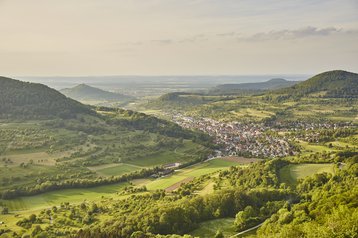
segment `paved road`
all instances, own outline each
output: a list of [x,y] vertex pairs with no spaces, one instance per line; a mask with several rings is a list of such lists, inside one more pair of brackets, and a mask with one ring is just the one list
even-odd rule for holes
[[231,238],[236,237],[243,234],[256,229],[263,225],[264,222],[263,222],[259,224],[258,225],[248,229],[240,232],[230,237]]

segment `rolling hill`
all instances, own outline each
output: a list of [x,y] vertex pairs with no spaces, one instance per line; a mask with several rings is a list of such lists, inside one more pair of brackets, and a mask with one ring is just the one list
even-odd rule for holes
[[224,84],[216,86],[213,90],[224,91],[222,92],[229,91],[244,90],[255,91],[270,90],[283,88],[295,85],[296,84],[300,82],[296,81],[290,81],[280,78],[275,78],[269,80],[265,82],[250,83],[234,84]]
[[38,119],[58,117],[65,118],[70,118],[79,113],[90,114],[94,113],[90,108],[74,100],[67,97],[55,90],[41,84],[24,82],[9,78],[4,77],[0,77],[0,118],[11,119]]
[[350,72],[339,70],[335,70],[333,71],[328,71],[314,76],[305,81],[295,85],[289,88],[275,91],[278,93],[286,93],[290,95],[299,97],[313,95],[315,94],[322,97],[345,98],[358,97],[358,74]]
[[133,99],[133,97],[122,94],[105,91],[101,89],[97,88],[84,84],[80,84],[72,88],[68,88],[60,90],[60,92],[69,97],[79,101],[128,101],[132,99]]

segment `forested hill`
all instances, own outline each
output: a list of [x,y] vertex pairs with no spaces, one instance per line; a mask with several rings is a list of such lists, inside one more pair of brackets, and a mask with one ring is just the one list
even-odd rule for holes
[[232,84],[224,84],[216,86],[213,90],[227,91],[227,90],[231,91],[236,90],[269,90],[282,88],[291,86],[296,84],[300,82],[296,81],[290,81],[280,78],[276,78],[263,82],[250,83]]
[[74,116],[78,113],[82,113],[89,114],[94,113],[90,108],[82,104],[63,95],[57,91],[41,84],[20,81],[4,77],[0,77],[0,118],[7,119],[41,119],[57,117],[66,118],[70,118]]
[[305,81],[286,89],[277,90],[276,93],[287,93],[292,96],[302,97],[303,96],[312,95],[324,97],[347,98],[358,98],[358,74],[350,72],[339,70],[335,70],[322,73],[312,77]]
[[67,96],[76,100],[98,100],[117,101],[127,101],[133,99],[133,97],[122,94],[105,91],[101,89],[97,88],[84,84],[80,84],[72,88],[68,88],[60,90],[60,92]]

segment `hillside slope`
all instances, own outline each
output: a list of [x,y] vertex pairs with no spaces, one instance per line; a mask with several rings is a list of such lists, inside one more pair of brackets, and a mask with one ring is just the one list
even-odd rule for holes
[[213,90],[228,90],[232,91],[233,90],[269,90],[282,88],[292,86],[300,82],[296,81],[290,81],[280,78],[275,78],[264,82],[251,83],[233,84],[225,84],[219,85]]
[[89,100],[94,100],[101,101],[99,100],[112,101],[127,101],[133,99],[133,97],[122,94],[110,92],[97,88],[84,84],[80,84],[72,88],[68,88],[60,90],[60,92],[67,96],[76,100],[82,101]]
[[320,93],[320,96],[324,97],[347,98],[353,97],[356,98],[358,97],[358,74],[350,72],[339,70],[335,70],[333,71],[328,71],[314,76],[305,81],[295,85],[287,89],[277,90],[277,93],[287,93],[291,95],[299,97],[309,95],[315,93]]
[[0,77],[0,118],[10,119],[30,119],[59,117],[66,118],[74,117],[78,113],[82,113],[89,114],[93,113],[90,108],[74,100],[68,98],[57,91],[41,84],[24,82],[4,77]]

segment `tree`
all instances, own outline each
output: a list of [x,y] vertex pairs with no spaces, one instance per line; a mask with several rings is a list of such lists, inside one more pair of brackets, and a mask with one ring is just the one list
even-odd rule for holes
[[1,214],[4,215],[8,214],[9,213],[9,209],[7,207],[3,207],[1,211]]
[[217,230],[216,234],[215,234],[214,238],[224,238],[224,236],[221,230]]
[[253,225],[254,222],[255,224],[256,216],[256,212],[252,206],[246,206],[244,210],[237,213],[235,220],[235,222],[234,222],[238,230],[242,230],[248,228]]
[[32,231],[31,236],[34,237],[39,234],[39,233],[43,231],[41,227],[39,226],[41,225],[36,225]]
[[32,223],[34,223],[36,221],[37,217],[35,214],[31,214],[29,217],[29,221]]

